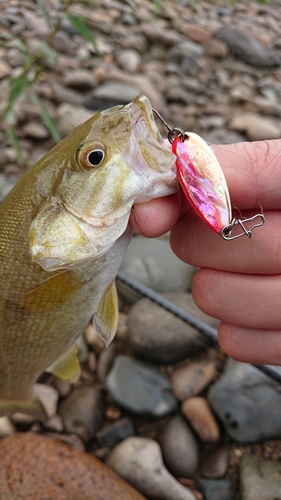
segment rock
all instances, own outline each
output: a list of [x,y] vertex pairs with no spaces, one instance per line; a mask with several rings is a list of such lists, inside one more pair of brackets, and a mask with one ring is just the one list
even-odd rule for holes
[[240,488],[241,500],[263,500],[274,499],[278,500],[281,496],[280,462],[273,462],[268,460],[264,460],[261,456],[250,455],[248,453],[241,457],[240,468]]
[[104,427],[96,433],[96,439],[100,445],[108,448],[112,448],[125,439],[135,435],[135,432],[132,420],[128,417],[124,417],[117,420],[111,424]]
[[36,500],[40,499],[71,500],[130,500],[146,500],[143,496],[93,456],[78,450],[67,444],[48,437],[28,432],[30,433],[17,433],[0,441],[0,497],[6,500],[16,500],[23,499]]
[[115,342],[113,342],[107,348],[102,351],[99,357],[98,364],[98,369],[97,369],[99,380],[103,383],[105,383],[106,378],[110,371],[112,367],[113,363],[118,351],[117,346]]
[[219,427],[213,415],[210,407],[208,402],[205,398],[196,396],[198,397],[192,397],[185,400],[182,405],[182,411],[187,420],[189,421],[195,431],[202,441],[207,442],[215,442],[219,440],[220,436],[220,432]]
[[244,136],[234,131],[231,131],[223,129],[219,129],[208,132],[205,132],[201,134],[202,138],[207,142],[210,144],[231,144],[239,142],[243,142],[246,140]]
[[52,40],[51,45],[53,49],[59,52],[64,54],[68,54],[71,50],[72,42],[70,37],[66,32],[62,31],[58,31]]
[[4,438],[5,437],[13,434],[16,432],[16,428],[15,427],[9,418],[10,417],[5,416],[1,416],[3,417],[0,417],[0,438]]
[[189,26],[187,29],[187,34],[188,38],[194,42],[201,44],[204,44],[209,41],[211,35],[208,30],[202,27],[197,26],[193,25],[195,26]]
[[145,36],[148,42],[168,46],[172,46],[181,41],[181,36],[177,33],[175,31],[164,29],[157,25],[153,23],[142,23],[137,31]]
[[105,343],[101,338],[96,331],[94,326],[92,322],[86,326],[84,333],[85,337],[85,338],[88,344],[92,347],[94,351],[98,354],[105,349]]
[[[208,398],[212,407],[224,425],[228,434],[235,440],[242,442],[257,442],[261,440],[281,437],[281,404],[280,385],[271,378],[263,373],[253,366],[249,364],[236,362],[228,358],[224,372],[217,382],[213,384],[208,394]],[[274,408],[274,411],[269,411],[270,408]]]
[[58,391],[53,387],[49,386],[45,384],[40,384],[38,383],[34,385],[34,390],[39,399],[43,406],[46,414],[49,419],[55,416],[57,409],[58,400],[59,396]]
[[273,139],[277,139],[281,137],[281,129],[279,124],[276,120],[269,118],[264,117],[259,115],[255,113],[242,113],[241,115],[237,115],[230,120],[229,124],[229,128],[235,131],[241,132],[245,132],[249,140],[254,141]]
[[170,52],[171,59],[184,57],[186,54],[195,60],[203,56],[205,51],[203,46],[200,44],[188,40],[184,40],[177,44]]
[[195,396],[199,394],[209,385],[216,375],[216,366],[214,361],[207,359],[199,361],[191,362],[187,365],[180,368],[176,368],[172,373],[171,378],[171,383],[173,391],[177,398],[182,401],[192,396]]
[[205,458],[201,462],[201,468],[203,476],[210,478],[216,478],[214,479],[220,478],[224,476],[227,470],[228,464],[228,447],[224,445],[218,445],[216,448],[206,454]]
[[90,386],[83,386],[81,387],[74,388],[73,392],[61,402],[58,409],[58,413],[61,415],[66,432],[78,434],[77,435],[85,442],[89,441],[94,435],[102,423],[104,408],[102,395],[97,388]]
[[10,76],[12,71],[12,67],[5,61],[4,60],[0,60],[0,80],[7,77],[8,76]]
[[176,257],[171,248],[168,239],[162,238],[149,239],[140,236],[134,237],[125,255],[121,265],[121,269],[148,286],[159,292],[174,291],[185,291],[191,289],[191,284],[194,273],[194,267],[186,264]]
[[177,406],[176,401],[171,391],[170,384],[166,376],[153,366],[136,360],[127,356],[121,355],[116,357],[113,367],[106,379],[106,385],[111,395],[117,403],[131,411],[138,414],[144,414],[159,417],[163,416],[175,410]]
[[0,202],[3,201],[3,200],[7,194],[8,194],[15,185],[18,179],[8,179],[4,174],[0,173]]
[[224,59],[228,54],[228,48],[226,44],[222,41],[213,39],[210,39],[204,46],[206,55],[217,59]]
[[[66,87],[58,83],[54,83],[52,86],[52,90],[53,96],[54,101],[63,105],[68,103],[77,106],[82,105],[84,99],[84,95],[79,92],[72,89]],[[91,117],[92,115],[94,113],[91,113]],[[85,110],[84,106],[82,109],[84,109]]]
[[119,66],[124,70],[130,72],[128,73],[133,73],[137,71],[141,63],[141,58],[139,54],[136,50],[128,49],[126,50],[119,51],[115,54],[115,58]]
[[[235,500],[235,491],[234,487],[232,483],[229,479],[222,479],[218,480],[212,479],[205,479],[201,478],[196,481],[196,486],[198,490],[202,492],[204,496],[204,500]],[[247,500],[251,500],[248,497]]]
[[57,377],[55,377],[53,383],[53,385],[56,389],[61,397],[66,397],[71,392],[72,386],[70,382],[66,381],[63,380]]
[[84,69],[78,69],[70,72],[65,75],[64,79],[64,83],[66,86],[81,90],[86,90],[91,89],[96,86],[97,83],[91,71]]
[[43,17],[39,17],[36,13],[32,12],[29,10],[25,9],[23,12],[23,16],[25,23],[26,27],[32,31],[35,36],[36,34],[39,38],[44,39],[49,33],[49,28],[44,18]]
[[89,350],[85,339],[83,335],[80,335],[76,342],[77,348],[78,348],[78,352],[77,354],[79,362],[82,364],[86,362],[88,358]]
[[93,116],[93,113],[88,110],[82,106],[77,106],[67,103],[63,103],[58,107],[57,112],[57,118],[56,123],[59,133],[64,137],[73,131],[76,127],[84,122]]
[[132,101],[136,96],[140,94],[140,90],[135,86],[122,83],[118,82],[111,81],[98,86],[94,91],[91,96],[86,98],[84,102],[85,107],[90,109],[97,110],[101,110],[106,109],[113,106],[122,104],[126,104]]
[[37,122],[31,121],[24,125],[22,129],[24,134],[25,135],[32,138],[41,140],[44,139],[48,138],[50,134],[46,127],[42,124]]
[[166,500],[195,500],[195,496],[188,489],[183,486],[168,472],[163,463],[159,445],[150,438],[132,437],[127,439],[118,445],[111,451],[106,459],[106,464],[124,479],[134,486],[151,500],[157,499]]
[[55,415],[43,423],[44,429],[51,432],[56,432],[60,433],[63,432],[64,428],[61,416],[57,414],[58,415]]
[[230,51],[232,53],[239,59],[251,65],[259,68],[263,67],[272,68],[280,66],[280,59],[276,52],[267,48],[251,35],[235,27],[228,26],[224,26],[215,34],[215,38],[223,41],[227,44]]
[[164,463],[169,471],[177,478],[189,478],[193,477],[197,470],[199,458],[199,448],[195,436],[186,422],[181,415],[176,415],[170,419],[168,423],[165,426],[160,437],[160,444],[162,451]]
[[[138,301],[131,309],[128,316],[128,339],[130,344],[137,353],[149,359],[157,362],[170,363],[176,362],[194,355],[206,347],[208,341],[198,331],[158,305],[146,298]],[[200,311],[194,303],[191,294],[183,293],[170,292],[162,295],[171,301],[197,317],[214,325],[218,323],[215,319],[209,317]]]

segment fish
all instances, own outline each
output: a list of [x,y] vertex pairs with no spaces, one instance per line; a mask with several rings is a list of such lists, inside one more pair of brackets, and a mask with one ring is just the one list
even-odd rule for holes
[[108,346],[114,336],[118,319],[118,303],[115,279],[124,254],[133,234],[128,223],[132,205],[177,192],[179,187],[175,166],[175,156],[162,138],[155,123],[151,104],[146,96],[140,95],[130,104],[117,106],[98,113],[78,127],[28,170],[0,205],[0,269],[1,279],[0,302],[0,415],[9,415],[20,411],[43,419],[46,414],[34,388],[39,376],[46,371],[71,382],[77,381],[80,373],[76,342],[92,317],[98,332]]

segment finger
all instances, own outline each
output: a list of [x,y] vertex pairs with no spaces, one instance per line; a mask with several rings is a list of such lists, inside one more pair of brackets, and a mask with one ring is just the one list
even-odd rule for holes
[[280,200],[281,178],[280,172],[281,156],[281,140],[273,140],[248,143],[239,143],[226,146],[211,146],[225,174],[231,197],[232,206],[236,206],[241,209],[253,208],[257,208],[261,206],[265,209],[276,208],[280,208]]
[[200,309],[209,315],[219,319],[224,322],[241,327],[253,329],[268,329],[272,330],[281,328],[281,310],[280,305],[281,283],[281,275],[276,275],[270,276],[250,275],[230,273],[208,269],[202,269],[195,274],[192,287],[194,300]]
[[[281,273],[281,233],[278,228],[280,227],[280,211],[266,211],[266,219],[264,225],[253,230],[252,238],[250,239],[245,236],[236,240],[226,241],[219,235],[214,232],[192,211],[183,217],[179,219],[176,225],[171,232],[171,245],[173,250],[180,259],[188,263],[197,267],[210,267],[226,271],[231,271],[240,273],[259,274],[272,274]],[[242,214],[247,217],[256,213],[248,211]]]
[[130,220],[130,224],[136,233],[141,234],[147,237],[157,237],[169,231],[175,224],[179,216],[181,206],[180,199],[180,193],[176,193],[176,194],[165,197],[152,200],[146,203],[139,204],[135,204],[131,212]]
[[221,323],[218,330],[218,340],[224,352],[234,359],[243,362],[258,364],[264,364],[281,365],[281,330],[271,330],[249,329],[235,326],[228,323]]

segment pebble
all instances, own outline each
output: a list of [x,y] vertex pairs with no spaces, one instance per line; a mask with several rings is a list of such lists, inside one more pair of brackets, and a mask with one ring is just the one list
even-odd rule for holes
[[93,112],[91,112],[84,107],[75,105],[68,103],[64,103],[59,105],[57,111],[57,118],[56,122],[57,128],[60,134],[64,137],[74,130],[77,126],[81,124],[93,116]]
[[84,333],[86,341],[87,342],[89,346],[91,346],[94,351],[98,354],[105,349],[105,344],[103,340],[101,338],[96,331],[94,326],[92,322],[90,323],[89,323],[85,329]]
[[[228,359],[226,363],[224,372],[218,380],[210,389],[208,395],[208,399],[213,409],[224,425],[229,436],[236,441],[249,443],[258,442],[265,439],[276,438],[281,438],[281,404],[280,385],[271,378],[263,373],[253,366],[245,363],[241,363]],[[274,411],[269,411],[270,408],[274,408]]]
[[228,464],[229,451],[228,446],[222,444],[217,445],[212,451],[208,452],[201,462],[201,470],[204,477],[215,479],[220,478],[224,476],[227,470]]
[[[186,291],[191,289],[191,284],[194,273],[194,268],[179,260],[172,251],[169,242],[168,238],[160,238],[150,239],[139,236],[135,236],[130,244],[121,264],[121,270],[125,271],[131,276],[160,293],[168,291]],[[125,298],[130,300],[130,293],[127,293]]]
[[106,379],[106,386],[111,395],[116,402],[136,414],[149,415],[156,417],[161,417],[175,410],[177,406],[176,400],[173,396],[168,378],[163,374],[154,366],[123,355],[119,355],[115,359],[112,369]]
[[124,70],[130,72],[128,73],[133,73],[137,71],[139,69],[141,62],[141,56],[136,50],[128,49],[126,50],[119,51],[115,53],[115,57],[116,61],[120,67]]
[[89,109],[98,110],[106,109],[113,106],[122,104],[126,104],[132,101],[136,96],[140,94],[140,90],[135,86],[133,86],[116,81],[110,81],[96,87],[91,96],[86,98],[84,102],[85,107]]
[[6,416],[2,416],[1,418],[0,416],[0,438],[3,438],[10,435],[14,434],[16,431],[16,429],[14,425],[10,419]]
[[[207,479],[201,478],[196,481],[196,486],[198,490],[202,492],[204,496],[204,500],[235,500],[235,490],[232,482],[228,479]],[[255,498],[250,499],[250,497],[246,497],[242,500],[258,500]]]
[[[177,362],[186,358],[192,356],[206,348],[206,339],[198,331],[158,305],[146,298],[142,298],[131,309],[128,316],[128,339],[135,352],[143,356],[148,359],[158,362],[169,363]],[[209,317],[200,311],[194,303],[191,294],[172,292],[162,294],[168,299],[200,319],[207,322],[213,326],[219,322]]]
[[55,416],[57,409],[59,395],[57,390],[55,388],[45,384],[40,384],[38,383],[34,385],[34,390],[39,399],[43,406],[46,414],[49,419]]
[[0,80],[7,77],[8,76],[10,76],[12,71],[12,67],[5,61],[4,60],[0,60]]
[[220,432],[219,427],[209,405],[208,401],[205,398],[197,396],[198,397],[191,397],[185,400],[182,405],[182,412],[193,428],[202,441],[207,442],[215,442],[219,440],[220,436]]
[[131,484],[142,493],[150,499],[162,498],[160,500],[196,500],[192,492],[183,486],[168,472],[163,463],[160,447],[154,440],[147,438],[135,437],[131,437],[116,446],[109,454],[106,459],[106,464]]
[[215,35],[216,38],[223,41],[227,44],[230,51],[232,53],[238,58],[253,66],[260,68],[262,67],[271,68],[280,66],[280,59],[276,52],[267,48],[263,45],[255,38],[250,34],[235,27],[223,26]]
[[275,462],[263,459],[262,456],[257,456],[247,453],[241,458],[240,467],[240,488],[241,500],[278,500],[281,496],[280,462]]
[[6,500],[16,500],[23,499],[36,500],[40,499],[71,500],[131,500],[146,500],[143,496],[127,483],[121,479],[96,458],[69,445],[53,438],[33,433],[17,433],[0,441],[0,497]]
[[100,445],[108,448],[112,448],[125,439],[135,435],[134,426],[132,420],[128,417],[124,417],[117,420],[111,424],[107,425],[97,432],[95,438],[96,436],[97,441]]
[[255,113],[243,113],[232,118],[229,124],[229,128],[235,131],[245,133],[248,139],[252,141],[266,140],[271,139],[277,139],[281,137],[281,129],[279,124],[277,120],[261,116]]
[[84,69],[77,69],[65,74],[64,79],[64,83],[67,87],[71,87],[83,91],[91,89],[96,86],[97,82],[95,80],[93,73],[88,70]]
[[199,361],[192,361],[187,365],[174,370],[171,376],[171,385],[174,393],[179,400],[183,401],[188,398],[200,394],[213,380],[216,374],[216,365],[214,361],[208,359],[204,359]]
[[101,425],[103,419],[104,409],[103,398],[100,392],[96,387],[88,386],[81,386],[74,389],[71,394],[64,399],[59,405],[58,412],[61,415],[66,432],[77,434],[86,444],[94,435]]
[[24,125],[22,129],[25,136],[41,140],[48,138],[50,134],[46,127],[40,123],[31,121]]
[[164,463],[169,471],[177,478],[192,478],[197,471],[199,459],[199,447],[193,432],[185,420],[181,415],[176,415],[171,418],[164,428],[162,432],[159,440],[163,456]]
[[105,383],[106,378],[110,371],[112,367],[113,363],[118,351],[116,342],[112,342],[107,348],[102,351],[99,357],[97,371],[100,382]]

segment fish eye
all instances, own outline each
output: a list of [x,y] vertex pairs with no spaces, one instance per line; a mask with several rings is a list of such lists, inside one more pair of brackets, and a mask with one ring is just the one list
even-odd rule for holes
[[106,152],[105,147],[101,144],[99,144],[94,147],[89,148],[91,147],[83,148],[79,149],[77,153],[77,160],[78,162],[84,169],[89,170],[98,166],[103,162],[106,156]]

